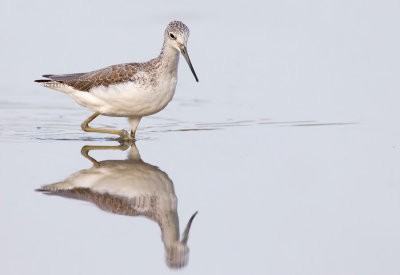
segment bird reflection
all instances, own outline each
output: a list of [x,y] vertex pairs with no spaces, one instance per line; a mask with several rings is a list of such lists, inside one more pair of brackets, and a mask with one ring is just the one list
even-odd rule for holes
[[173,183],[166,173],[154,166],[142,161],[139,153],[134,143],[131,143],[128,159],[124,160],[107,160],[98,162],[88,154],[90,150],[126,150],[130,145],[110,146],[84,146],[81,151],[82,155],[93,163],[93,168],[80,170],[61,182],[43,186],[37,190],[47,194],[88,201],[96,205],[102,210],[116,214],[131,216],[144,216],[159,224],[165,249],[167,265],[172,268],[182,268],[188,264],[189,249],[187,245],[190,228],[197,211],[189,220],[181,238],[179,238],[179,221],[177,211],[177,201]]

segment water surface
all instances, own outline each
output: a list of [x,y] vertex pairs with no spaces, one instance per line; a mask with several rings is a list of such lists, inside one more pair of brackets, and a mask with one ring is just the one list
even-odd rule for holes
[[[400,184],[399,69],[400,23],[397,2],[332,1],[234,2],[209,2],[184,3],[176,1],[151,3],[99,2],[4,2],[0,4],[1,51],[0,116],[0,159],[2,179],[0,183],[0,274],[177,274],[171,259],[175,259],[181,274],[398,274],[400,251]],[[138,127],[136,146],[110,149],[120,145],[112,136],[81,132],[80,123],[92,114],[61,93],[40,87],[32,82],[42,74],[89,71],[112,64],[152,58],[160,51],[163,27],[172,19],[183,20],[192,29],[188,49],[201,83],[195,82],[187,65],[181,61],[176,96],[164,111],[144,119]],[[88,185],[78,190],[50,195],[35,191],[48,185],[68,180]],[[125,118],[98,117],[93,125],[116,129],[129,127]],[[172,239],[181,239],[189,220],[197,210],[186,245],[178,246]],[[90,151],[90,159],[80,153],[89,146],[99,149]],[[104,189],[89,189],[89,183],[98,184]],[[158,217],[169,217],[167,223]]]

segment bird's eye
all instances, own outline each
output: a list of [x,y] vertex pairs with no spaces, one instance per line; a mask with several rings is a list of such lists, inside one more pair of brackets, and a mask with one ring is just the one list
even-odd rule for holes
[[173,33],[169,33],[170,38],[172,39],[176,39],[175,35]]

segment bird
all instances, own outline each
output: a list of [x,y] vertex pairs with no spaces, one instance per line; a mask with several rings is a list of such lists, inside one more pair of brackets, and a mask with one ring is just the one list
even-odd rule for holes
[[[190,32],[188,27],[182,21],[172,21],[167,26],[164,33],[164,41],[160,54],[155,58],[143,63],[126,63],[114,65],[101,69],[85,73],[61,74],[48,74],[42,75],[45,79],[34,80],[44,87],[53,89],[64,93],[70,96],[80,105],[95,112],[81,124],[82,131],[89,132],[107,133],[119,135],[122,140],[134,140],[138,125],[142,117],[152,115],[164,109],[174,96],[177,83],[177,70],[180,53],[184,57],[197,83],[199,81],[188,54],[187,45]],[[131,130],[129,134],[125,129],[117,130],[94,128],[88,125],[99,115],[115,117],[128,117]]]

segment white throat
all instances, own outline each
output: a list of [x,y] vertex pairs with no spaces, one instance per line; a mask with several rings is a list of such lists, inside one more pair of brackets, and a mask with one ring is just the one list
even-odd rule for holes
[[178,50],[167,43],[164,43],[162,50],[160,54],[161,63],[160,70],[161,68],[164,73],[172,74],[176,76],[177,69],[179,61],[179,57],[180,53]]

